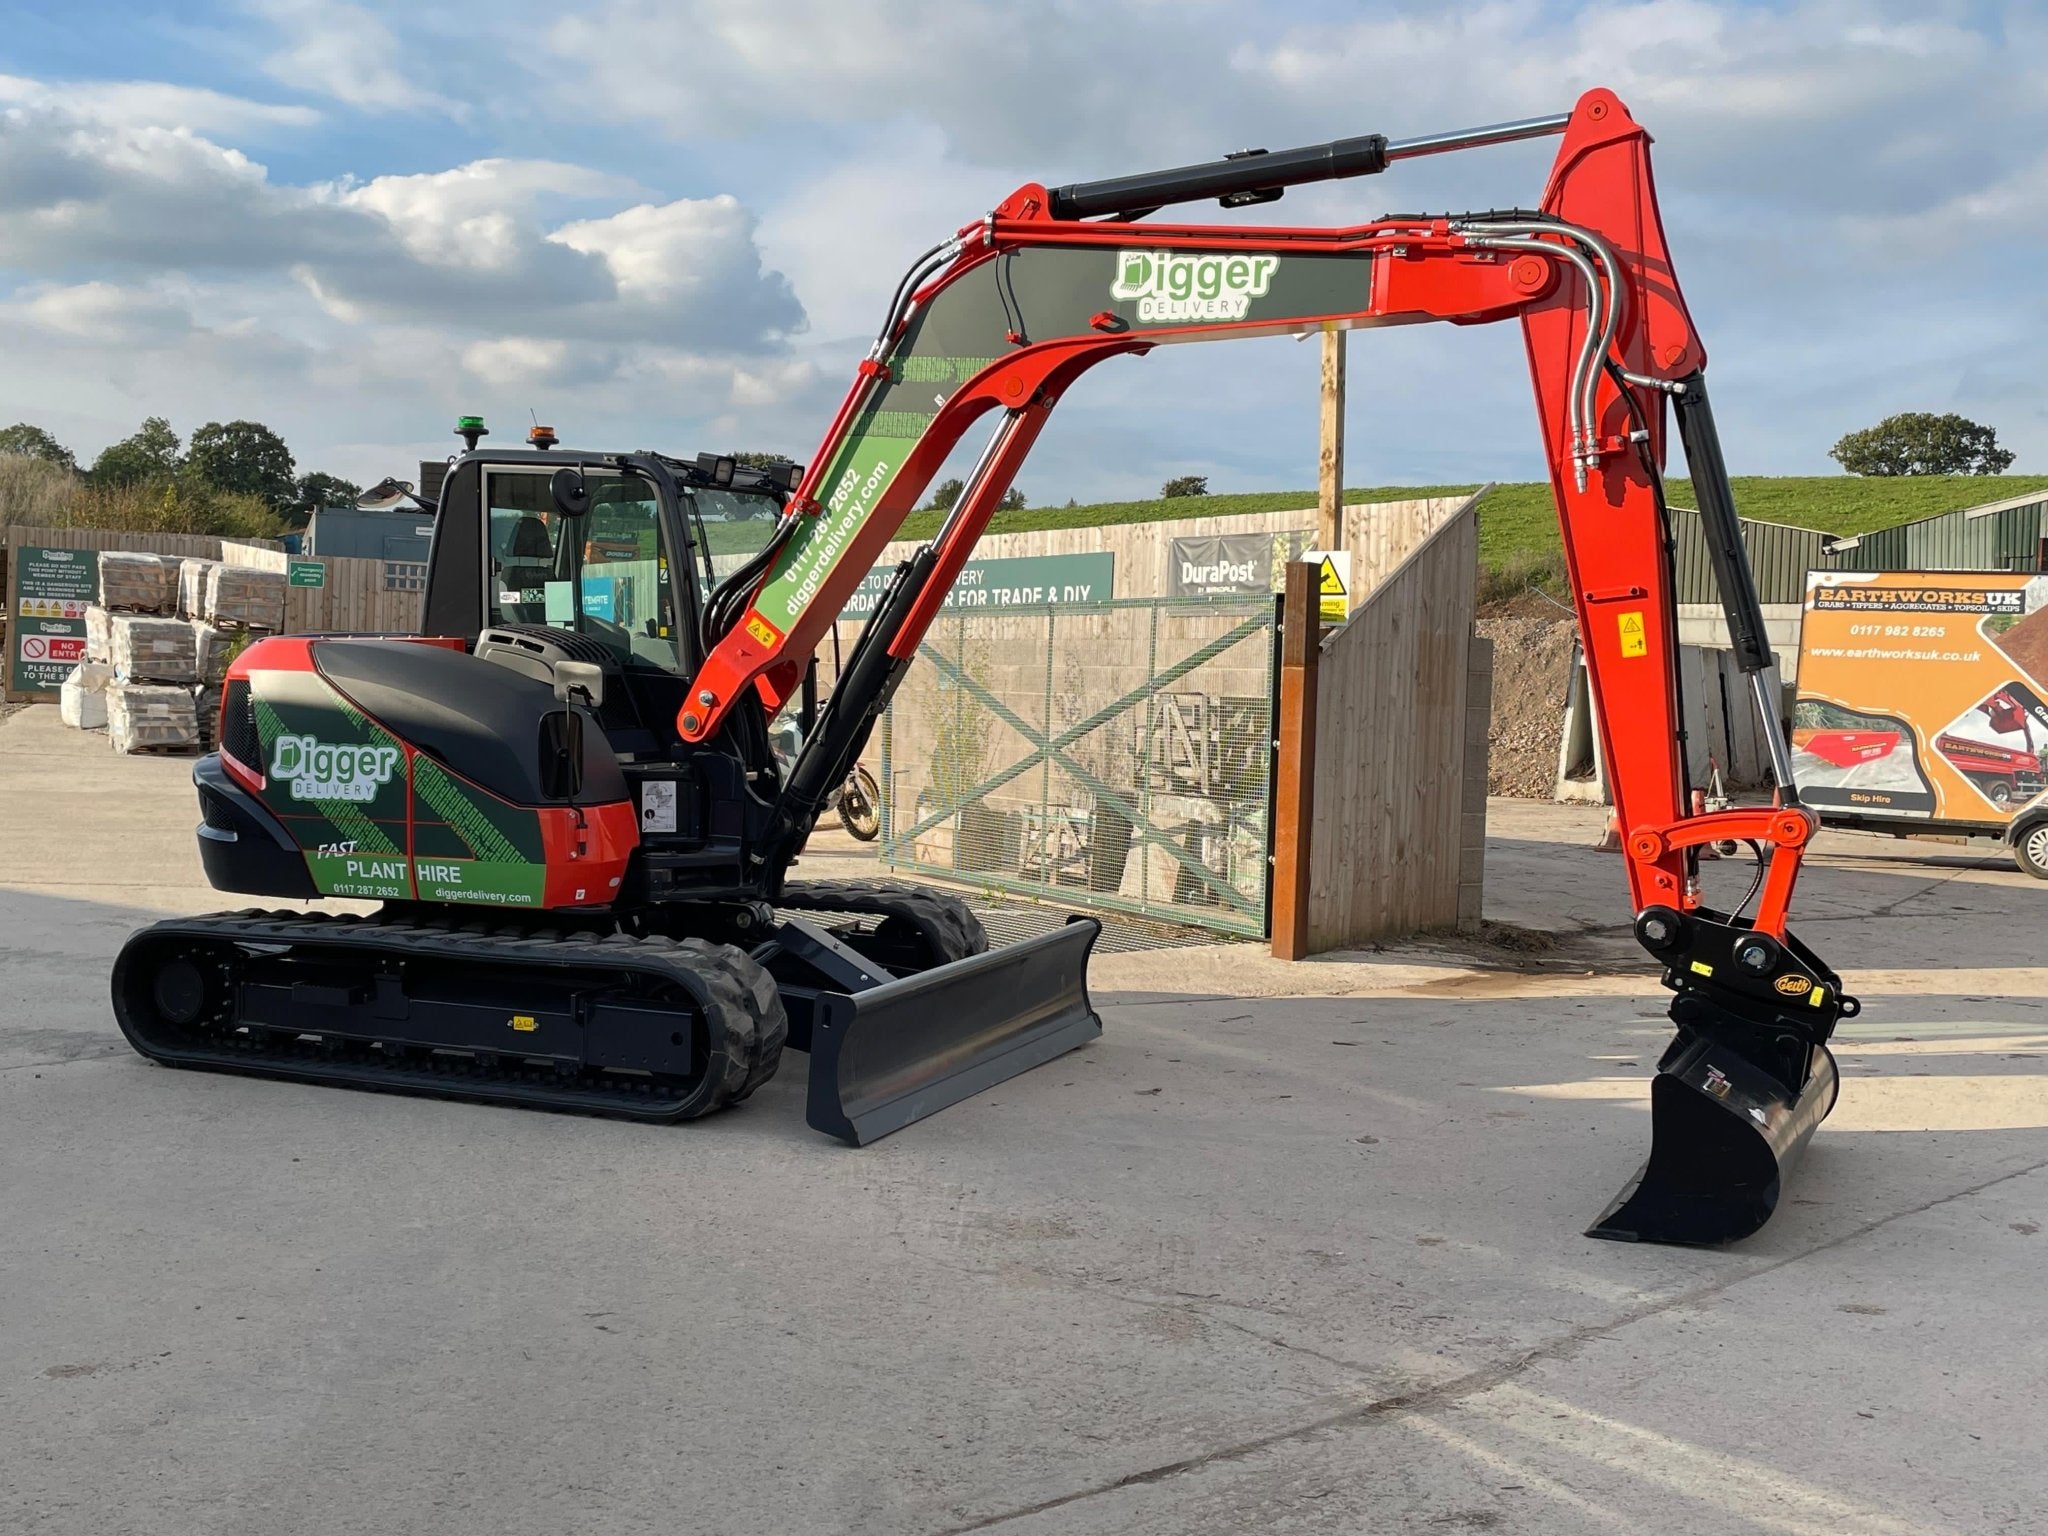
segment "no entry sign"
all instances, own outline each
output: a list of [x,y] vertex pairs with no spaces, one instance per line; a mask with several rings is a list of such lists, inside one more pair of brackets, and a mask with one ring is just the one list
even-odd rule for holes
[[7,655],[7,689],[14,695],[55,694],[70,671],[85,659],[85,608],[98,599],[98,563],[95,551],[20,545],[13,551],[10,566],[10,606],[12,640]]

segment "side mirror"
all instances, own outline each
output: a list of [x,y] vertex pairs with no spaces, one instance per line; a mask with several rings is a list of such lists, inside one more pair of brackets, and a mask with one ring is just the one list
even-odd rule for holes
[[552,474],[550,488],[553,505],[565,517],[575,519],[588,515],[591,505],[590,491],[582,474],[574,468],[563,468]]
[[578,700],[593,710],[601,708],[604,698],[604,673],[599,665],[587,662],[561,661],[554,665],[553,687],[556,698],[566,706]]

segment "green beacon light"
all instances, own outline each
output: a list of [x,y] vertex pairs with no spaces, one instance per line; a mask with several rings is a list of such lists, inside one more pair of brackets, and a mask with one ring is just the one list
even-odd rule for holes
[[458,424],[455,430],[456,434],[464,439],[466,450],[472,452],[476,450],[479,439],[490,434],[481,416],[463,416],[458,419]]

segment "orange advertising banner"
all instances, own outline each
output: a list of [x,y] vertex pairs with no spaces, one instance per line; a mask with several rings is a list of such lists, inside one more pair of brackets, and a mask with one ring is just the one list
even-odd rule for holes
[[2048,576],[2025,573],[1811,572],[1808,577],[1792,735],[1793,765],[1804,802],[1827,815],[2001,824],[2048,789],[2042,766],[2048,740]]

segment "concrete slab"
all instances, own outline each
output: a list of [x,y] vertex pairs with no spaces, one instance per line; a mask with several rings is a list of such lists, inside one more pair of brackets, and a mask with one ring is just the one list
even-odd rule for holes
[[1844,1094],[1771,1226],[1737,1250],[1697,1252],[1591,1243],[1578,1234],[1646,1150],[1646,1078],[1667,1030],[1649,973],[1616,940],[1626,915],[1614,858],[1589,851],[1598,822],[1496,805],[1490,915],[1561,936],[1535,956],[1431,944],[1273,972],[1245,947],[1105,957],[1095,977],[1108,1027],[1100,1043],[860,1152],[804,1131],[799,1074],[785,1073],[737,1112],[674,1131],[164,1071],[126,1053],[105,1010],[106,965],[131,922],[221,904],[198,883],[186,763],[117,758],[34,708],[0,723],[0,1390],[0,1528],[38,1533],[1067,1532],[1413,1531],[1962,1532],[2027,1529],[2048,1483],[2037,1402],[2048,1378],[2034,1305],[2048,1209],[2048,962],[2038,944],[2048,891],[1987,857],[1828,845],[1808,883],[1805,924],[1870,1004],[1843,1037]]

